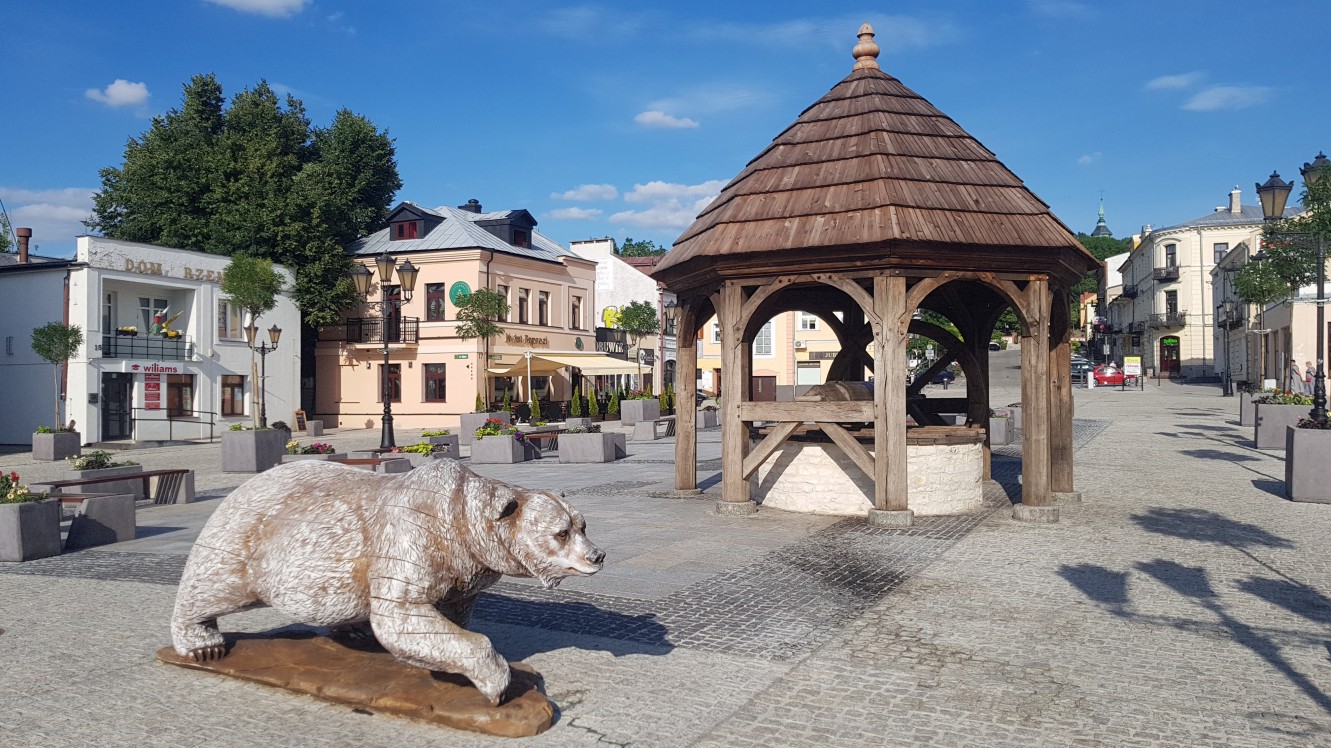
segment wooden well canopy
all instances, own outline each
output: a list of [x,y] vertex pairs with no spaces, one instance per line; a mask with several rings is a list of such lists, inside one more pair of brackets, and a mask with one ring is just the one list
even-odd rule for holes
[[[1051,508],[1041,518],[1053,517],[1052,492],[1072,491],[1068,289],[1099,264],[1077,241],[1072,232],[996,156],[925,99],[879,68],[873,30],[867,23],[860,29],[853,71],[781,133],[731,181],[676,242],[651,274],[679,296],[681,308],[676,378],[680,402],[689,402],[696,384],[696,331],[714,313],[719,320],[722,350],[723,512],[751,512],[748,478],[799,424],[873,423],[874,451],[850,454],[854,462],[873,471],[877,522],[910,522],[906,498],[906,413],[920,423],[937,417],[915,397],[934,372],[955,360],[967,371],[967,399],[950,407],[981,426],[988,414],[987,344],[999,316],[1010,305],[1022,326],[1023,480],[1023,506]],[[749,402],[753,338],[774,314],[797,309],[817,315],[838,335],[842,348],[828,379],[861,379],[866,366],[875,372],[872,402]],[[676,485],[682,491],[696,488],[694,414],[686,407],[679,415]],[[906,343],[912,332],[940,341],[946,354],[907,391]],[[912,317],[919,308],[939,312],[958,328],[961,337]],[[778,422],[770,436],[750,453],[747,427],[754,421]],[[853,440],[833,439],[849,453]]]

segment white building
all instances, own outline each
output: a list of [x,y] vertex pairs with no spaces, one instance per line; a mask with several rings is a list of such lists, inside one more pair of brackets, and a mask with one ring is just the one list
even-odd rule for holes
[[644,378],[649,378],[659,368],[663,370],[662,377],[648,382],[672,383],[676,345],[672,324],[663,313],[665,306],[675,301],[674,294],[661,288],[656,281],[646,274],[659,258],[622,258],[614,253],[614,241],[609,238],[572,241],[569,246],[576,254],[596,262],[595,313],[598,350],[611,355],[627,354],[616,323],[618,311],[632,302],[646,302],[657,308],[660,327],[664,334],[644,337],[636,354],[643,365]]
[[[70,363],[64,388],[64,420],[74,420],[86,443],[130,440],[140,442],[207,438],[220,435],[231,423],[251,420],[254,379],[251,373],[251,351],[242,328],[246,321],[219,290],[228,256],[85,236],[79,237],[74,261],[10,263],[0,267],[0,304],[17,307],[5,318],[23,320],[17,326],[27,330],[53,320],[80,326],[85,343]],[[0,424],[0,443],[30,443],[33,427],[51,421],[52,369],[30,351],[30,335],[3,334],[14,337],[14,361],[4,360],[4,412],[24,414]],[[275,325],[284,331],[277,352],[264,360],[264,400],[269,421],[291,421],[299,402],[299,313],[291,299],[292,273],[278,266],[287,281],[276,308],[256,321],[261,329],[257,342],[268,340],[267,328]],[[14,304],[13,299],[28,299],[31,303]]]

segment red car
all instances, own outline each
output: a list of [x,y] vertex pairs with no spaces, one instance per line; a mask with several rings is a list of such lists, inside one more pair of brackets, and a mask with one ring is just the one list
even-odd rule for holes
[[[1112,365],[1099,365],[1093,370],[1093,374],[1096,386],[1120,386],[1125,384],[1125,376],[1122,370]],[[1135,377],[1127,377],[1130,382]]]

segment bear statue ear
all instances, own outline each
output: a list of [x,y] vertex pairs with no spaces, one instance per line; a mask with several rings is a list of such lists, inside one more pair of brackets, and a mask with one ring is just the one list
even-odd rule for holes
[[506,502],[497,518],[498,520],[502,520],[514,515],[515,515],[519,507],[519,502],[517,497],[513,496]]

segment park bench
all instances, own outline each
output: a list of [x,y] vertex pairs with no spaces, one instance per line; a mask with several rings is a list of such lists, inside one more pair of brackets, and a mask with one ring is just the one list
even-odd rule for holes
[[533,445],[538,450],[538,454],[545,451],[557,450],[559,437],[566,430],[560,429],[561,430],[524,434],[525,439]]
[[[80,496],[80,494],[67,494],[59,490],[69,487],[81,487],[105,483],[117,483],[139,480],[143,481],[143,496],[152,499],[154,504],[186,503],[194,501],[194,472],[189,469],[163,469],[108,477],[99,477],[50,481],[45,481],[35,484],[38,488],[49,492],[64,503],[76,499],[66,497]],[[152,481],[157,478],[155,490],[152,489]]]
[[665,416],[656,419],[640,421],[634,424],[633,441],[651,441],[676,436],[676,423],[675,416]]

